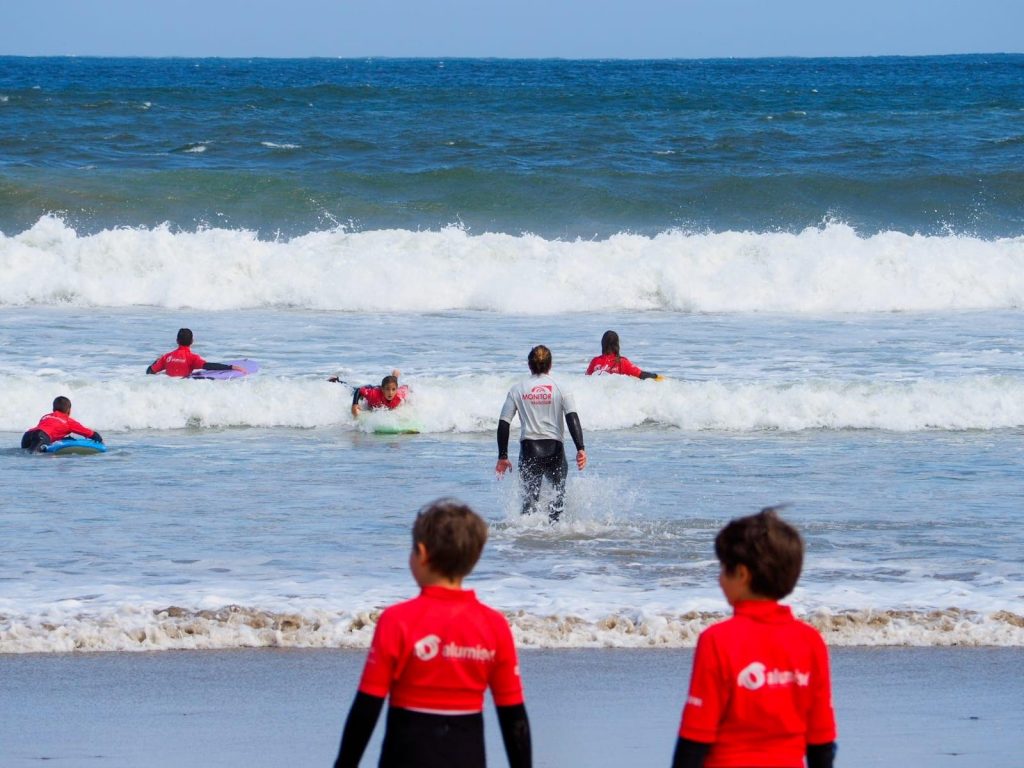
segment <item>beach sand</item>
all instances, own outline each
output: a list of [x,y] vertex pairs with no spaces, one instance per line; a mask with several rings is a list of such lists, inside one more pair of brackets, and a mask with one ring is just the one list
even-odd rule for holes
[[[211,766],[222,768],[265,766],[331,766],[342,726],[366,655],[359,651],[237,650],[233,651],[18,655],[0,655],[0,766]],[[1020,683],[1024,653],[1017,648],[833,648],[834,695],[840,733],[838,766],[951,767],[1013,768],[1024,765],[1024,698]],[[534,741],[534,765],[554,767],[669,766],[693,650],[585,650],[525,650],[521,658]],[[491,766],[506,765],[492,706],[488,701],[487,738]],[[376,765],[383,726],[382,716],[362,765]]]

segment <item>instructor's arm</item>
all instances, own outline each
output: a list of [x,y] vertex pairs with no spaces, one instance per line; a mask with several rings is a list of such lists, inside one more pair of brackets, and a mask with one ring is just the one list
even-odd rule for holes
[[510,435],[510,422],[500,418],[497,431],[497,438],[499,457],[495,469],[496,475],[501,476],[512,468],[512,464],[508,457],[508,446]]
[[566,423],[568,427],[571,437],[577,450],[576,461],[578,470],[582,471],[585,467],[587,463],[587,458],[583,438],[582,429],[577,412],[573,411],[565,414]]

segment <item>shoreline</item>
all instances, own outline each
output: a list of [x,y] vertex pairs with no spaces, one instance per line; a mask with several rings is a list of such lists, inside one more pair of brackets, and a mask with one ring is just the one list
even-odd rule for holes
[[[361,650],[252,649],[227,651],[0,655],[0,674],[5,682],[0,714],[6,732],[0,740],[0,764],[24,767],[53,759],[63,766],[180,766],[184,762],[228,768],[277,765],[322,766],[332,762],[365,657]],[[1014,648],[831,648],[834,696],[839,730],[838,766],[900,765],[907,768],[977,765],[1001,768],[1018,766],[1024,715],[1017,686],[1021,651]],[[693,649],[604,649],[520,650],[534,745],[535,766],[669,766],[692,661]],[[504,765],[504,752],[489,696],[485,712],[488,756],[492,765]],[[381,717],[362,764],[376,765],[384,723]]]

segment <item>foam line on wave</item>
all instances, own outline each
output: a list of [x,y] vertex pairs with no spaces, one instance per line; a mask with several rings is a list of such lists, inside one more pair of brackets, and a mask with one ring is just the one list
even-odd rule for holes
[[[360,312],[420,312],[470,310],[531,314],[625,310],[816,313],[1020,308],[1024,303],[1024,237],[985,240],[964,235],[926,236],[892,232],[862,235],[843,223],[832,223],[795,233],[773,232],[663,233],[653,237],[623,233],[601,240],[550,240],[535,235],[473,234],[454,226],[439,230],[318,231],[289,239],[265,240],[252,231],[219,229],[179,232],[168,227],[115,229],[82,236],[59,219],[48,215],[22,234],[0,234],[0,306],[68,304],[89,307],[147,306],[222,310],[274,307]],[[384,261],[401,265],[401,269],[376,269]]]

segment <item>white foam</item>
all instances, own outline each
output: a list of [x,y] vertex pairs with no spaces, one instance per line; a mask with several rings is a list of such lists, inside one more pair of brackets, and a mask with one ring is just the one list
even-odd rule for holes
[[[899,431],[995,429],[1014,428],[1024,423],[1024,380],[1006,376],[965,376],[952,379],[871,382],[830,379],[791,382],[641,381],[625,377],[588,377],[578,375],[561,377],[574,391],[586,431],[620,430],[643,426],[735,432],[866,429]],[[350,389],[307,377],[275,375],[270,367],[252,378],[214,384],[140,375],[112,379],[51,368],[32,373],[0,373],[0,431],[18,432],[28,428],[25,414],[40,415],[47,410],[53,391],[63,393],[74,401],[76,418],[104,432],[221,427],[360,428],[349,416]],[[413,393],[401,412],[379,414],[362,429],[407,420],[424,433],[491,432],[512,379],[490,375],[467,375],[454,378],[407,378]]]
[[[286,239],[264,240],[252,231],[215,229],[176,233],[168,227],[115,229],[81,236],[55,216],[46,216],[20,235],[0,235],[0,305],[53,304],[117,307],[146,305],[173,308],[231,309],[280,306],[339,311],[424,311],[475,309],[524,314],[611,310],[668,310],[694,312],[852,312],[1019,308],[1024,305],[1024,237],[986,240],[960,235],[926,236],[887,232],[862,237],[846,225],[833,223],[794,234],[742,232],[696,234],[674,231],[651,237],[621,233],[603,240],[551,241],[535,235],[471,234],[455,226],[438,231],[383,230],[353,233],[340,228]],[[379,263],[399,265],[396,269],[376,269]],[[206,144],[195,144],[185,151],[200,151]]]
[[[191,609],[182,607],[126,604],[97,613],[62,613],[54,610],[33,616],[0,615],[0,653],[197,650],[263,647],[314,648],[364,648],[369,645],[380,608],[352,612],[315,609],[276,611],[230,604],[214,609]],[[1024,647],[1024,616],[1005,611],[988,614],[952,608],[927,611],[820,611],[800,616],[818,628],[831,646],[987,646]],[[699,610],[681,613],[616,612],[592,620],[575,614],[543,615],[524,610],[505,612],[520,648],[666,648],[693,647],[701,631],[727,617],[721,612]]]

